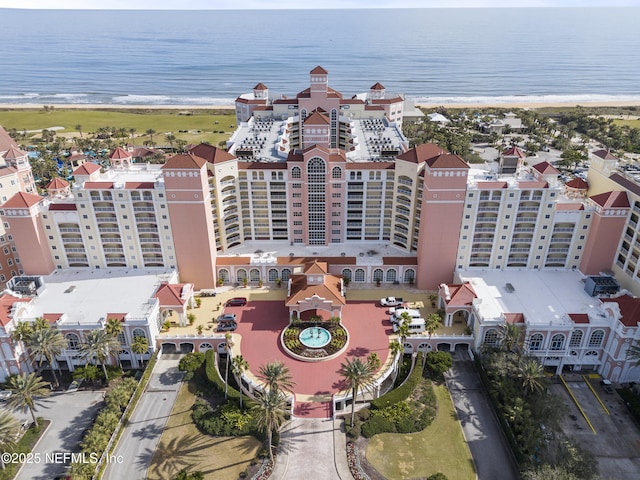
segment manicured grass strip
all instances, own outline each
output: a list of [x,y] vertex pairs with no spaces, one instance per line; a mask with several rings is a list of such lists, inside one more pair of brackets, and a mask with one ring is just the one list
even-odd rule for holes
[[468,447],[465,441],[449,393],[443,385],[433,385],[438,401],[438,413],[432,424],[421,432],[413,434],[378,434],[371,439],[366,450],[366,458],[384,477],[390,480],[412,478],[423,478],[439,472],[445,474],[449,479],[472,480],[476,478],[474,464]]
[[[38,418],[39,427],[32,426],[27,430],[17,444],[15,449],[10,453],[30,453],[50,423],[51,421]],[[13,479],[21,465],[20,463],[6,463],[4,470],[0,469],[0,480],[8,480]]]
[[191,409],[197,397],[191,392],[196,388],[190,383],[183,383],[151,463],[146,477],[150,480],[156,480],[174,478],[180,470],[185,469],[190,472],[201,471],[205,478],[214,478],[218,480],[237,480],[241,472],[245,470],[256,457],[263,444],[252,436],[234,437],[214,437],[202,435],[193,423],[191,417]]

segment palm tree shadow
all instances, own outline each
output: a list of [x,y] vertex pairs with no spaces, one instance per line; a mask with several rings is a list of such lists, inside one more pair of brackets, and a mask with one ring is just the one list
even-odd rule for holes
[[369,349],[365,347],[355,347],[357,348],[353,348],[347,352],[347,356],[352,357],[363,357],[367,356],[370,352],[370,349]]
[[61,441],[59,445],[59,450],[70,451],[77,451],[79,445],[83,439],[85,430],[91,427],[94,422],[96,417],[100,410],[105,404],[101,401],[100,401],[77,413],[73,419],[59,434]]
[[[207,447],[207,438],[200,435],[193,434],[171,440],[170,442],[160,441],[155,451],[155,457],[163,460],[160,462],[152,463],[149,468],[150,472],[160,478],[172,478],[181,470],[192,466],[198,463],[201,457],[200,450]],[[149,465],[154,456],[154,451],[151,449],[146,449],[138,458],[137,464],[144,468]]]

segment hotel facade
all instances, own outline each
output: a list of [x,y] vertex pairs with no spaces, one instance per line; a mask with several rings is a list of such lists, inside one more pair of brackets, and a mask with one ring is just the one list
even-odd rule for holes
[[[640,213],[640,184],[623,171],[617,159],[605,151],[593,152],[588,181],[561,182],[558,170],[546,162],[528,165],[517,146],[503,153],[499,163],[477,167],[433,144],[412,146],[402,133],[402,124],[416,117],[401,95],[390,93],[378,82],[365,93],[347,97],[329,87],[329,73],[319,66],[309,73],[309,87],[294,96],[273,95],[262,82],[235,100],[238,127],[223,149],[202,143],[160,165],[134,164],[132,153],[120,148],[112,153],[108,170],[88,162],[73,170],[74,183],[58,179],[49,184],[46,197],[25,189],[14,194],[0,208],[3,223],[10,231],[24,275],[49,275],[56,271],[174,270],[197,291],[223,285],[287,282],[295,267],[316,259],[327,264],[328,271],[357,284],[413,285],[420,290],[440,290],[443,308],[449,304],[441,285],[464,284],[469,276],[500,272],[570,272],[576,276],[597,275],[610,269],[628,295],[640,295],[640,233],[637,226]],[[484,320],[479,309],[473,317],[466,315],[477,349],[495,318]],[[638,338],[637,319],[626,312],[624,336],[629,342]],[[613,336],[620,316],[608,328]],[[631,368],[625,378],[640,374]],[[594,365],[604,365],[602,354]]]

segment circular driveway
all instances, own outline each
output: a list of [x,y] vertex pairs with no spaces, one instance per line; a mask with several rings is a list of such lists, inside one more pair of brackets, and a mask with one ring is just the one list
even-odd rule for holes
[[370,353],[376,353],[383,365],[389,353],[389,336],[392,332],[392,328],[384,309],[376,306],[374,302],[350,302],[343,308],[342,323],[349,333],[349,345],[343,354],[333,359],[314,363],[296,360],[288,356],[281,347],[279,339],[280,332],[288,325],[288,310],[282,301],[251,301],[246,307],[227,307],[224,313],[236,313],[238,320],[236,333],[242,336],[240,352],[250,365],[249,369],[255,376],[260,366],[272,361],[282,361],[290,369],[295,385],[294,390],[297,395],[330,395],[345,389],[345,385],[339,372],[341,365],[346,359],[360,358],[364,360]]

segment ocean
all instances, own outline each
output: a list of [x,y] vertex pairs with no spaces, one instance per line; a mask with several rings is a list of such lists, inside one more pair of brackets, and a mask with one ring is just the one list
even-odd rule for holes
[[376,82],[381,82],[389,92],[403,94],[421,103],[466,103],[640,101],[640,8],[547,8],[331,10],[155,11],[22,10],[0,9],[0,60],[0,103],[78,104],[231,105],[234,99],[261,81],[277,94],[293,95],[308,86],[308,72],[319,64],[329,71],[330,86],[348,96],[366,91]]

